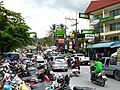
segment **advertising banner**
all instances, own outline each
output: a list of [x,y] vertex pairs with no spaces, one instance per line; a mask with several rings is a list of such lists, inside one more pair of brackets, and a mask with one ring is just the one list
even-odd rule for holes
[[65,30],[56,30],[56,35],[64,35],[65,34]]

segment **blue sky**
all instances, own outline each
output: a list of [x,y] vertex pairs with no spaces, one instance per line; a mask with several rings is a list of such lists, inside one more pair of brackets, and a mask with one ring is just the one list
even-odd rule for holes
[[70,26],[76,22],[74,21],[65,20],[65,17],[76,18],[76,11],[77,13],[77,17],[79,24],[78,23],[78,28],[79,30],[84,29],[88,29],[89,27],[89,21],[85,19],[81,19],[78,17],[78,13],[80,12],[84,12],[87,7],[89,4],[91,0],[4,0],[4,6],[8,9],[12,10],[16,12],[20,12],[25,19],[26,22],[29,27],[31,27],[32,30],[30,31],[36,31],[39,38],[45,37],[49,30],[50,30],[49,26],[51,26],[53,24],[60,24],[62,23],[67,25],[68,29],[67,28],[67,33],[68,33],[72,30],[76,28]]

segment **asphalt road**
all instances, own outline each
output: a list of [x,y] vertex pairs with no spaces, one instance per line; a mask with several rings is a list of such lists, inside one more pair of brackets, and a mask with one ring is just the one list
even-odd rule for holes
[[[75,86],[85,87],[89,87],[96,88],[95,90],[120,90],[120,81],[116,81],[114,78],[110,77],[109,76],[105,86],[103,87],[100,86],[91,82],[90,79],[89,66],[81,66],[81,73],[79,77],[72,77],[70,83],[70,87],[73,88]],[[59,73],[66,74],[70,74],[71,70],[67,71],[69,72],[65,72],[59,71],[59,72],[57,71],[54,73],[58,75]]]

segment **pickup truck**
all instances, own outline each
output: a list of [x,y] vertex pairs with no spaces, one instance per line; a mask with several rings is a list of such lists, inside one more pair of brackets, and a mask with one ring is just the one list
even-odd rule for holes
[[80,61],[81,64],[87,64],[88,65],[90,61],[90,58],[85,56],[83,53],[76,53],[78,54],[73,54],[74,57],[78,57]]
[[100,59],[103,64],[103,70],[105,71],[106,75],[110,75],[114,76],[115,79],[119,81],[120,81],[120,65],[118,63],[116,58],[108,57],[103,57]]

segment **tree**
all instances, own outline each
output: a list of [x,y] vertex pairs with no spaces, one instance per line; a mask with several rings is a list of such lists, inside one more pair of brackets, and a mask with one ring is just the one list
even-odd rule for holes
[[44,37],[43,43],[41,44],[46,45],[50,46],[52,41],[52,40],[51,36],[46,36],[48,37]]
[[51,30],[49,32],[49,37],[53,38],[52,39],[52,45],[55,45],[56,40],[55,35],[56,25],[54,24],[51,26],[50,27]]
[[17,13],[13,11],[11,11],[5,8],[0,4],[0,50],[1,54],[3,52],[7,52],[12,51],[23,46],[24,45],[32,44],[32,39],[30,37],[30,32],[29,34],[30,27],[27,26],[24,19],[21,15],[20,13]]

